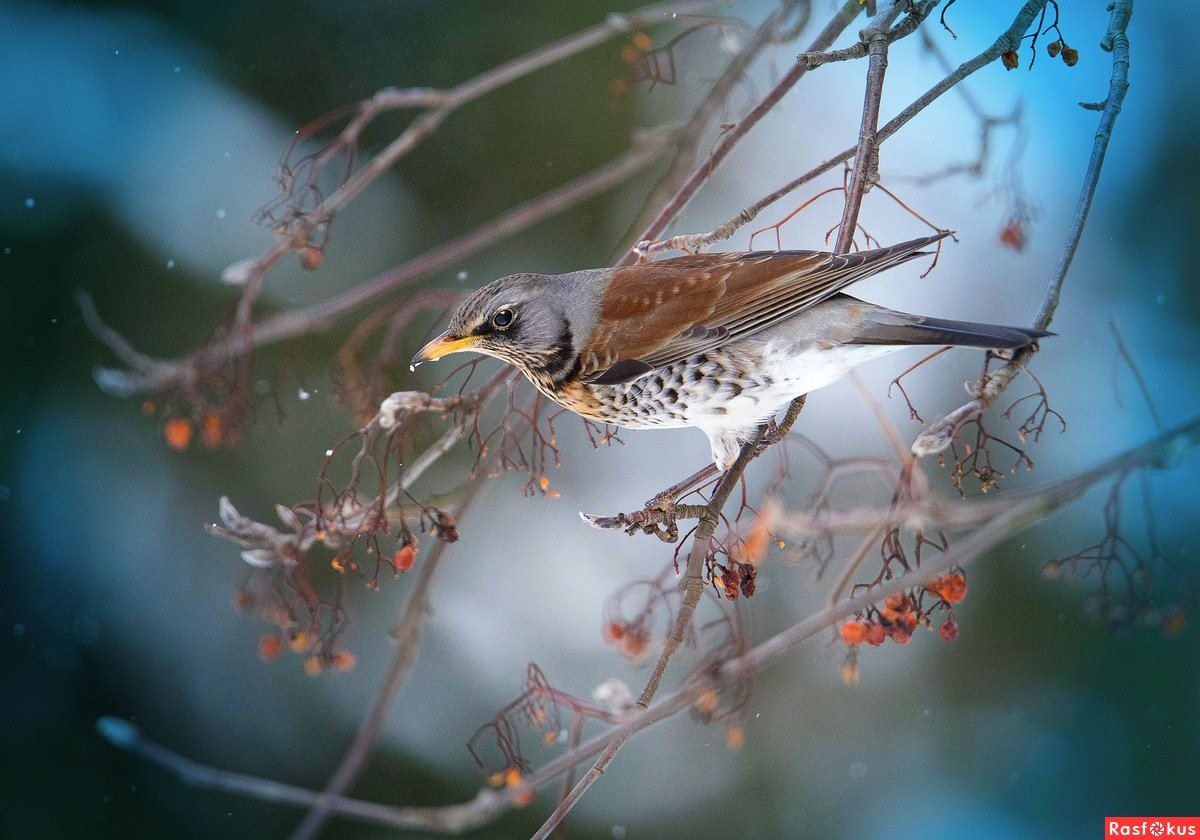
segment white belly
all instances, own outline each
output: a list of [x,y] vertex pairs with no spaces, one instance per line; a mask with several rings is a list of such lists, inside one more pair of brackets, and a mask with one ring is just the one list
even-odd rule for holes
[[756,377],[757,385],[745,388],[737,395],[730,393],[721,400],[697,403],[688,413],[686,425],[696,425],[712,435],[728,430],[743,430],[757,425],[769,418],[795,398],[834,383],[855,367],[865,362],[890,354],[902,348],[894,346],[862,345],[844,345],[828,348],[811,345],[797,353],[795,347],[780,347],[769,342],[763,349],[760,374]]

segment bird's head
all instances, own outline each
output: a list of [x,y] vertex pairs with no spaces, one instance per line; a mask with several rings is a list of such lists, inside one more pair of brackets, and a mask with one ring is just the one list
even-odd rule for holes
[[491,356],[513,365],[530,377],[560,379],[568,374],[578,355],[576,345],[580,327],[591,328],[583,303],[573,291],[569,276],[515,274],[498,279],[474,292],[452,315],[446,330],[423,347],[412,359],[412,368],[426,361],[435,361],[449,354],[469,351]]

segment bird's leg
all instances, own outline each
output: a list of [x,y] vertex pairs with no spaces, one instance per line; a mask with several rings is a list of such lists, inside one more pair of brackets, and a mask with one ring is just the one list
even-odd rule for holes
[[774,418],[767,421],[765,432],[760,437],[755,450],[755,457],[760,455],[777,442],[786,434],[786,430],[782,431],[780,426]]
[[680,505],[679,500],[719,474],[720,470],[711,463],[694,474],[657,494],[647,502],[642,510],[605,517],[580,513],[581,517],[594,527],[602,529],[623,529],[629,536],[639,532],[656,535],[661,541],[674,543],[679,539],[678,519],[699,518],[705,509],[703,505]]
[[647,508],[657,507],[669,503],[673,506],[681,498],[699,487],[711,479],[719,475],[720,471],[714,463],[709,463],[703,468],[687,478],[657,494],[645,504]]

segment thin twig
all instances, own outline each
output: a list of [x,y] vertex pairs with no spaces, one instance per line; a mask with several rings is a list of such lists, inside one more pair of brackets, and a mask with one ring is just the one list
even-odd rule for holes
[[878,179],[878,144],[877,137],[879,112],[888,54],[888,29],[901,11],[901,0],[895,0],[886,11],[877,16],[862,33],[861,38],[867,45],[869,61],[858,143],[855,153],[855,161],[845,195],[844,210],[835,249],[836,254],[848,253],[853,241],[863,198],[866,192]]
[[[667,667],[673,655],[682,644],[704,590],[703,570],[720,514],[732,491],[736,487],[749,463],[758,453],[758,444],[764,434],[761,429],[755,440],[743,446],[736,460],[723,476],[707,506],[707,515],[701,518],[695,532],[684,576],[684,597],[655,666],[636,703],[637,708],[644,710],[648,708],[656,695]],[[562,800],[531,839],[546,840],[578,801],[605,771],[628,738],[614,738],[589,769]]]
[[[826,52],[811,52],[801,53],[796,60],[807,65],[810,70],[815,69],[825,64],[862,58],[869,54],[871,32],[877,25],[875,20],[860,32],[860,42],[843,49]],[[916,31],[940,0],[925,0],[918,4],[905,3],[911,7],[909,13],[902,22],[886,30],[886,37],[888,45]],[[893,3],[890,9],[895,11],[892,20],[903,10]]]
[[[1113,54],[1109,91],[1094,139],[1092,150],[1066,240],[1057,265],[1032,325],[1034,329],[1044,330],[1050,325],[1060,300],[1062,287],[1078,247],[1096,191],[1112,132],[1129,86],[1130,46],[1126,31],[1132,14],[1132,0],[1115,0],[1111,3],[1108,30],[1099,46]],[[986,411],[1025,366],[1036,350],[1036,345],[1029,345],[1015,353],[1010,361],[988,375],[976,388],[975,397],[921,432],[912,444],[912,452],[919,457],[941,452],[948,448],[963,425]]]

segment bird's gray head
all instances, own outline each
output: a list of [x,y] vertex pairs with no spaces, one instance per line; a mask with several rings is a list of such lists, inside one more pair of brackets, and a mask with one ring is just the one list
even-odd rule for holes
[[560,381],[570,375],[578,357],[578,343],[589,333],[594,322],[594,304],[589,310],[587,293],[576,280],[577,275],[514,274],[499,279],[477,290],[452,313],[447,330],[424,347],[412,360],[413,366],[457,352],[471,351],[495,357],[513,365],[532,378]]

